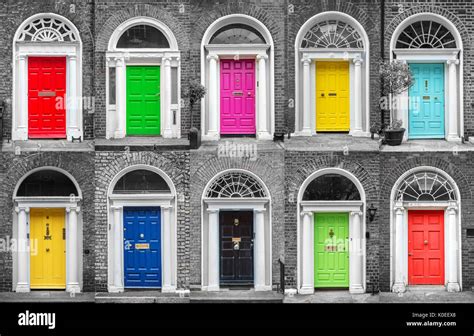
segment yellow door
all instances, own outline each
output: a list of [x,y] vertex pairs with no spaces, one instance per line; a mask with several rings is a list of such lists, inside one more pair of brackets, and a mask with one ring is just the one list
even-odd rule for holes
[[329,62],[322,61],[316,63],[316,132],[348,132],[350,129],[350,111],[349,78],[349,63],[345,61]]
[[30,216],[30,244],[31,248],[30,257],[30,285],[32,289],[65,289],[66,285],[66,263],[65,259],[66,255],[65,224],[65,209],[31,209]]

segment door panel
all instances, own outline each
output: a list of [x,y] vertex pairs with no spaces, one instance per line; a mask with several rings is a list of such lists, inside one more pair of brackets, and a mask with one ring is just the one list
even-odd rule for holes
[[316,132],[348,132],[350,129],[350,110],[349,77],[349,62],[316,62]]
[[413,63],[409,65],[414,77],[414,84],[409,90],[409,139],[438,138],[445,138],[445,133],[444,76],[444,64],[427,64]]
[[160,120],[160,66],[127,66],[127,135],[159,136],[161,131]]
[[154,208],[126,207],[124,210],[124,265],[125,287],[149,287],[158,288],[162,286],[161,253],[161,213],[160,208]]
[[349,215],[346,213],[316,213],[314,216],[314,277],[314,284],[315,288],[333,288],[337,287],[344,288],[349,287],[349,251],[348,247],[349,231]]
[[32,289],[66,289],[66,258],[65,215],[65,209],[36,209],[30,210],[30,246],[37,247],[36,254],[33,248],[30,253],[30,285]]
[[234,135],[252,135],[256,133],[255,118],[255,60],[221,60],[221,92],[220,96],[221,134]]
[[253,284],[254,276],[253,267],[254,269],[253,256],[253,211],[222,211],[220,214],[220,280],[221,284]]
[[409,211],[408,222],[408,263],[409,285],[444,285],[444,211]]
[[28,134],[29,138],[66,138],[66,57],[28,57]]

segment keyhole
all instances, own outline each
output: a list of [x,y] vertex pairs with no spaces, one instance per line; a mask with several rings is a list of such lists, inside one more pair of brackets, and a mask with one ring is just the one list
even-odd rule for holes
[[425,88],[428,89],[428,80],[425,80]]

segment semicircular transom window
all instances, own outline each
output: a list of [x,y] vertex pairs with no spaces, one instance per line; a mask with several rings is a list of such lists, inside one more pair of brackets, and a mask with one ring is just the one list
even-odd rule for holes
[[148,25],[136,25],[126,30],[121,36],[117,44],[117,48],[130,49],[135,49],[144,48],[151,49],[170,48],[169,42],[165,35],[158,29],[152,26]]
[[113,194],[142,194],[165,193],[171,193],[170,188],[166,181],[159,175],[151,171],[143,169],[139,169],[128,173],[121,177],[114,187]]
[[397,194],[397,201],[456,201],[456,194],[455,190],[449,181],[444,177],[436,173],[424,171],[424,172],[414,173],[404,180],[398,189]]
[[53,170],[42,170],[29,175],[22,183],[18,189],[17,196],[22,197],[70,197],[71,195],[78,196],[78,191],[76,187],[69,177],[60,172]]
[[438,49],[457,48],[456,41],[450,30],[438,22],[426,20],[428,21],[417,21],[407,26],[399,35],[396,44],[396,48],[403,49]]
[[301,48],[340,48],[363,49],[364,45],[361,34],[353,27],[349,24],[345,22],[337,20],[326,20],[318,23],[309,30],[304,36],[301,44]]
[[209,188],[206,194],[206,198],[262,198],[267,197],[267,194],[263,187],[255,178],[244,173],[235,172],[233,173],[229,173],[222,176],[215,180]]
[[23,29],[19,36],[18,41],[35,42],[74,42],[78,41],[78,38],[71,27],[65,22],[59,19],[50,17],[42,17],[27,24]]
[[266,44],[265,39],[259,31],[252,27],[244,24],[230,24],[220,29],[214,34],[210,40],[210,44]]
[[303,197],[303,201],[355,201],[362,200],[359,191],[353,182],[347,177],[337,174],[326,174],[316,178],[309,184],[304,193]]

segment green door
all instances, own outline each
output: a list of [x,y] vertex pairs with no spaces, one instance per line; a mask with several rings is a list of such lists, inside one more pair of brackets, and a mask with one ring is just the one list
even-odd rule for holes
[[337,288],[335,287],[345,288],[349,287],[349,249],[348,245],[349,239],[349,213],[316,213],[314,216],[314,254],[314,265],[315,275],[314,284],[315,288]]
[[126,128],[127,135],[155,136],[160,135],[160,66],[128,66],[127,69],[127,124]]

